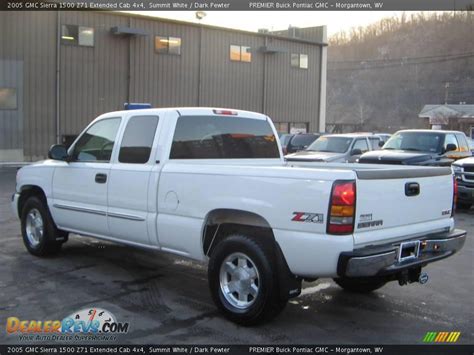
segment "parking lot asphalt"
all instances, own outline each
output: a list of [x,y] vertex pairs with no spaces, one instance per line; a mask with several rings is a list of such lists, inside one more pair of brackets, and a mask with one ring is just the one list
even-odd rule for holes
[[355,295],[343,291],[330,279],[321,279],[311,283],[305,283],[302,295],[292,300],[279,317],[269,323],[250,328],[240,327],[224,319],[214,307],[208,290],[205,266],[166,254],[149,252],[78,236],[72,236],[59,255],[48,258],[38,258],[29,254],[24,247],[20,235],[19,221],[10,212],[10,198],[14,189],[15,169],[0,169],[0,344],[20,343],[17,335],[8,335],[5,330],[6,318],[14,316],[21,319],[38,320],[62,319],[77,310],[90,307],[98,307],[111,311],[121,322],[130,322],[130,332],[118,336],[118,343],[155,344],[270,344],[276,343],[303,344],[421,344],[426,331],[460,331],[459,344],[474,344],[473,320],[474,300],[473,247],[474,223],[474,208],[467,212],[459,212],[456,217],[457,227],[468,230],[468,238],[463,249],[454,256],[424,268],[431,278],[426,285],[414,284],[401,287],[395,281],[370,295]]

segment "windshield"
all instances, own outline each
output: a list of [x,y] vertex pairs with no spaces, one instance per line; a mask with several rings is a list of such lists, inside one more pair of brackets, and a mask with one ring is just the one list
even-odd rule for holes
[[291,143],[292,146],[305,146],[311,144],[317,137],[316,135],[310,134],[298,134],[300,135],[296,135],[292,138]]
[[352,138],[346,137],[339,137],[323,136],[318,138],[315,142],[308,147],[307,150],[323,152],[343,153],[347,151],[352,141]]
[[439,133],[423,132],[401,132],[392,136],[383,147],[383,149],[404,150],[414,151],[433,152],[440,152],[443,142],[443,135]]

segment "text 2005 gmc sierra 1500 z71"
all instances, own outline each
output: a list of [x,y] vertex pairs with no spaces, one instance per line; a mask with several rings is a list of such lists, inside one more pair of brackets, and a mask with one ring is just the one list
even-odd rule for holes
[[218,308],[230,319],[241,324],[253,324],[279,314],[290,298],[300,295],[302,279],[331,277],[345,290],[370,292],[393,280],[403,283],[427,280],[421,269],[429,263],[450,256],[462,247],[466,236],[464,231],[454,229],[453,208],[455,201],[455,186],[450,168],[397,167],[378,165],[316,163],[298,166],[284,161],[275,129],[268,116],[247,111],[204,108],[172,108],[113,112],[102,115],[92,122],[67,150],[58,144],[50,149],[49,159],[20,169],[17,175],[16,191],[12,198],[13,210],[19,216],[24,244],[31,254],[41,256],[59,251],[70,232],[144,248],[172,253],[208,263],[208,274],[211,293]]

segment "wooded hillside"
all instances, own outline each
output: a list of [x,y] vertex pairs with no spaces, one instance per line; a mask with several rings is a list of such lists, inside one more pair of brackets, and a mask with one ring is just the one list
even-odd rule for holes
[[414,128],[422,126],[422,121],[417,116],[424,104],[443,104],[447,94],[447,102],[453,104],[462,102],[474,104],[474,12],[457,12],[427,15],[422,13],[414,15],[388,18],[367,27],[356,28],[349,32],[336,34],[329,40],[327,90],[327,123],[354,123],[362,124],[361,129],[393,132],[401,128]]

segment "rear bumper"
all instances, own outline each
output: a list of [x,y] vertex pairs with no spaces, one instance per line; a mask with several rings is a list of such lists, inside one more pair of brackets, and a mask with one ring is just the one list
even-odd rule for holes
[[465,242],[466,236],[466,232],[462,230],[455,230],[449,233],[429,235],[416,239],[420,241],[420,248],[418,256],[409,260],[399,261],[400,243],[373,247],[367,247],[356,250],[352,252],[341,252],[338,262],[338,268],[337,272],[339,277],[362,277],[381,276],[395,274],[401,271],[408,269],[425,266],[429,263],[443,259],[452,255],[461,249]]

